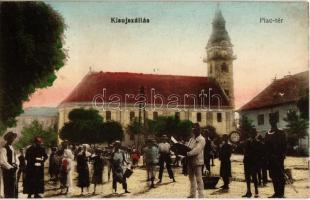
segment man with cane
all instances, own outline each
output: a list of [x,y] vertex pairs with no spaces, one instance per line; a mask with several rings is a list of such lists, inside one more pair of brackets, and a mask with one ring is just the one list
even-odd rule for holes
[[266,147],[267,163],[270,175],[271,178],[273,183],[274,189],[274,194],[269,198],[284,198],[285,179],[284,166],[284,162],[286,150],[286,140],[285,135],[283,131],[278,129],[277,127],[278,117],[275,113],[271,113],[269,116],[269,120],[271,127],[271,129],[266,133],[265,142]]
[[12,132],[8,132],[8,133],[4,135],[4,139],[6,142],[5,146],[1,148],[0,155],[0,162],[3,174],[4,192],[4,197],[7,198],[18,198],[18,192],[16,180],[17,180],[16,175],[17,168],[18,164],[18,160],[15,153],[14,149],[12,146],[13,141],[17,138],[17,134]]

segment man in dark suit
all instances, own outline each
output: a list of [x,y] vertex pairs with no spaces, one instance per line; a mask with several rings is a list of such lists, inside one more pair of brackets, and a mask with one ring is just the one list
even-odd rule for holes
[[265,142],[268,167],[270,176],[272,180],[274,188],[274,194],[269,198],[283,198],[284,196],[285,181],[284,172],[284,162],[286,151],[286,140],[285,135],[283,131],[278,129],[277,127],[278,117],[275,113],[271,113],[269,116],[269,120],[271,127],[271,129],[266,133]]
[[32,195],[34,195],[34,198],[40,198],[42,197],[38,194],[40,193],[44,193],[44,163],[47,159],[48,157],[46,153],[44,148],[42,146],[43,141],[41,137],[36,137],[35,136],[33,145],[29,147],[26,151],[25,158],[27,164],[26,165],[24,186],[24,190],[23,193],[28,194],[28,198],[31,198]]
[[229,180],[232,175],[231,172],[231,163],[230,159],[232,152],[232,147],[228,142],[228,135],[226,134],[225,133],[222,137],[222,143],[220,147],[219,154],[219,160],[221,161],[220,170],[220,176],[222,177],[224,184],[225,185],[221,186],[222,189],[227,190],[229,189]]
[[252,196],[251,189],[251,181],[253,181],[255,190],[255,198],[258,198],[258,185],[257,176],[259,160],[259,156],[258,152],[259,148],[259,142],[255,139],[256,135],[256,130],[252,129],[249,134],[250,137],[243,143],[244,155],[243,164],[244,162],[244,171],[247,188],[247,190],[246,194],[241,197],[245,197],[249,198]]

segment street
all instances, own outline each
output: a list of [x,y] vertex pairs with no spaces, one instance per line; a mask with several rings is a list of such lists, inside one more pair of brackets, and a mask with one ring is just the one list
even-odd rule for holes
[[[74,186],[70,194],[64,195],[59,194],[60,190],[55,190],[55,186],[49,181],[48,175],[46,175],[46,191],[44,195],[45,198],[58,198],[71,197],[76,198],[80,197],[87,198],[117,198],[121,197],[128,198],[186,198],[189,193],[189,182],[188,177],[181,174],[182,168],[174,168],[177,183],[173,183],[169,178],[166,170],[164,171],[164,175],[162,183],[156,185],[154,189],[149,189],[146,180],[146,170],[138,166],[134,171],[133,175],[127,180],[128,184],[128,190],[132,193],[128,194],[125,194],[120,183],[116,194],[112,192],[112,182],[107,180],[107,172],[106,167],[104,173],[104,184],[100,186],[97,186],[97,194],[93,196],[93,185],[91,185],[88,192],[84,192],[84,196],[80,196],[80,188],[76,187],[76,179],[74,179]],[[310,198],[309,182],[308,158],[292,157],[287,157],[285,161],[285,166],[292,169],[292,175],[294,179],[294,185],[297,189],[298,193],[294,192],[291,186],[287,185],[285,189],[285,197],[292,198],[296,198],[300,197],[305,198]],[[227,192],[222,192],[219,188],[222,184],[221,179],[217,185],[217,189],[209,189],[205,190],[205,197],[210,198],[240,198],[246,191],[246,185],[244,181],[243,168],[242,160],[243,156],[239,155],[232,155],[232,173],[233,177],[230,186],[230,190]],[[269,182],[266,187],[259,187],[259,194],[261,198],[266,198],[273,194],[272,182]],[[216,158],[215,163],[215,167],[212,168],[212,174],[219,174],[219,162]],[[25,198],[28,196],[21,194],[22,188],[21,181],[19,185],[20,197]],[[74,177],[76,177],[76,173],[74,171]],[[254,193],[254,188],[251,192]]]

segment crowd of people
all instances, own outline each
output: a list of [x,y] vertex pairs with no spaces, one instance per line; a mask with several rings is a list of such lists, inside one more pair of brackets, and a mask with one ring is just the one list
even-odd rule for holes
[[[218,158],[220,162],[220,176],[223,181],[222,190],[229,190],[230,178],[232,177],[231,156],[237,145],[229,142],[229,136],[225,134],[221,137],[220,142],[216,144],[213,139],[201,131],[199,124],[195,123],[192,130],[192,136],[186,141],[177,142],[183,147],[182,151],[175,149],[175,141],[171,141],[165,132],[160,138],[150,137],[146,138],[144,146],[140,149],[133,147],[129,148],[122,146],[120,141],[115,141],[107,147],[83,145],[74,146],[64,142],[60,147],[51,147],[49,157],[42,145],[43,141],[40,137],[35,137],[32,145],[25,149],[20,149],[18,156],[12,145],[17,135],[11,131],[4,135],[5,144],[0,150],[0,161],[3,183],[4,198],[18,198],[18,182],[22,180],[23,192],[30,197],[41,198],[40,194],[44,193],[44,164],[48,159],[48,172],[52,183],[59,186],[60,194],[66,194],[71,192],[74,185],[73,176],[77,174],[76,186],[80,187],[81,195],[93,184],[93,194],[96,194],[96,187],[104,183],[103,172],[106,167],[109,181],[112,173],[112,184],[113,192],[117,192],[117,184],[121,184],[125,193],[130,193],[127,184],[127,179],[133,174],[136,167],[145,167],[147,180],[150,187],[154,189],[156,177],[158,180],[157,185],[162,182],[164,169],[166,168],[171,182],[177,182],[173,168],[182,166],[182,173],[189,176],[190,189],[189,198],[204,197],[204,184],[203,177],[214,176],[210,169],[214,164],[214,159]],[[249,137],[238,144],[238,148],[243,149],[244,159],[243,158],[245,179],[247,191],[243,197],[252,197],[251,183],[254,183],[254,196],[259,198],[258,185],[265,186],[268,181],[267,170],[271,178],[275,193],[270,197],[277,198],[284,197],[285,180],[284,175],[284,164],[286,143],[284,133],[277,128],[277,121],[271,115],[270,122],[271,128],[264,138],[256,133],[254,129],[248,133]],[[139,166],[141,157],[143,160],[143,166]],[[159,167],[158,177],[156,173]]]

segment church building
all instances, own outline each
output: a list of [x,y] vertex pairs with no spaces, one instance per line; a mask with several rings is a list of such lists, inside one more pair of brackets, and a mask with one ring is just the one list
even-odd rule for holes
[[[60,130],[68,120],[68,115],[71,110],[77,108],[97,108],[105,121],[112,120],[120,122],[125,130],[129,123],[136,118],[140,117],[142,121],[146,118],[149,119],[155,119],[159,116],[177,116],[182,120],[187,119],[199,124],[203,127],[210,125],[214,126],[219,134],[229,133],[235,130],[234,115],[233,61],[235,57],[233,53],[233,46],[225,26],[225,21],[221,11],[217,8],[212,24],[212,33],[208,41],[206,48],[206,55],[203,60],[206,64],[208,76],[190,76],[147,74],[124,72],[89,72],[74,89],[69,96],[64,99],[58,107],[59,116],[58,127]],[[128,134],[125,134],[125,143],[130,144],[130,138]]]

